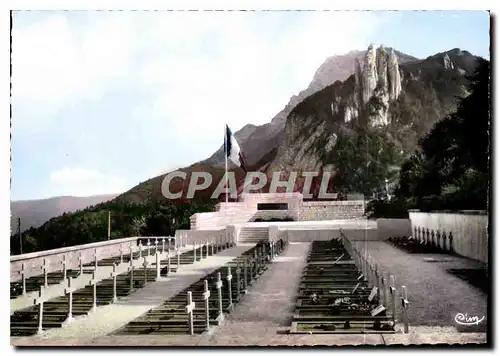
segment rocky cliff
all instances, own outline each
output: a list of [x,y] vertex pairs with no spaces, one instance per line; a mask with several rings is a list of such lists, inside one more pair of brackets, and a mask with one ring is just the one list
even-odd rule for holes
[[[340,82],[344,81],[355,72],[355,63],[364,59],[368,51],[351,51],[346,54],[342,55],[331,56],[324,61],[315,73],[308,87],[296,95],[292,96],[290,100],[284,108],[268,123],[260,126],[248,125],[234,133],[244,152],[249,165],[254,165],[266,156],[271,157],[281,143],[283,139],[285,125],[287,118],[294,107],[311,95],[338,81]],[[211,157],[201,163],[210,165],[219,168],[224,168],[223,144]],[[418,59],[398,51],[389,49],[395,58],[396,62],[404,63],[418,61]]]
[[[365,177],[379,177],[383,173],[378,164],[383,159],[396,170],[398,166],[398,155],[403,156],[413,152],[418,140],[428,132],[434,123],[456,108],[456,98],[466,95],[467,76],[473,73],[477,57],[465,51],[455,49],[419,60],[390,48],[370,46],[369,50],[351,52],[345,56],[328,58],[318,70],[308,88],[292,98],[282,111],[267,124],[259,126],[247,125],[234,134],[244,151],[252,170],[259,170],[271,175],[276,171],[343,171],[344,180],[335,183],[339,186],[346,185],[353,181],[363,184]],[[139,202],[161,198],[160,186],[163,176],[159,176],[141,184],[120,196],[119,200]],[[188,173],[201,166],[206,170],[214,170],[219,177],[223,173],[224,159],[221,145],[220,149],[207,160],[185,168]],[[351,66],[350,71],[335,70],[340,67]],[[360,163],[371,169],[359,170]],[[376,162],[370,165],[367,160]]]
[[[412,152],[416,145],[418,139],[427,133],[434,123],[456,108],[457,97],[462,97],[467,94],[465,87],[467,83],[466,76],[472,74],[477,57],[456,49],[429,57],[423,60],[400,63],[393,49],[370,46],[365,54],[360,60],[356,60],[354,74],[342,83],[337,82],[312,95],[304,100],[293,109],[286,122],[283,140],[277,150],[277,155],[267,168],[267,172],[279,171],[333,169],[340,163],[333,159],[339,135],[346,136],[362,133],[366,136],[366,130],[376,131],[388,137],[402,155]],[[364,147],[352,147],[351,150],[362,150]]]

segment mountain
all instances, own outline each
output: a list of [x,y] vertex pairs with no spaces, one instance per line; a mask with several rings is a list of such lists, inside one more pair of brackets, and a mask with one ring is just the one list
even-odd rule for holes
[[[356,61],[364,57],[367,51],[351,51],[346,54],[328,57],[315,73],[311,82],[307,88],[291,98],[287,105],[273,118],[270,123],[258,126],[248,124],[234,134],[237,140],[245,154],[248,164],[254,165],[263,157],[274,151],[283,140],[283,132],[287,118],[294,107],[306,98],[329,85],[338,81],[342,82],[354,73],[355,65]],[[223,144],[211,157],[201,163],[224,169],[224,163]],[[419,60],[416,58],[398,51],[394,51],[400,63],[405,63]]]
[[403,152],[412,152],[419,138],[424,136],[436,122],[456,108],[457,99],[466,96],[467,75],[472,75],[477,58],[468,53],[456,49],[429,57],[425,60],[411,61],[400,64],[397,56],[392,49],[370,47],[362,60],[357,60],[355,74],[350,76],[344,83],[337,82],[315,93],[304,100],[292,110],[286,122],[284,138],[278,149],[277,155],[269,166],[267,171],[292,170],[302,169],[315,171],[332,163],[331,154],[337,149],[336,142],[339,134],[356,131],[360,126],[379,130],[390,134]]
[[[338,191],[354,189],[347,176],[358,177],[357,182],[370,189],[386,175],[395,176],[400,162],[415,149],[419,139],[429,132],[434,123],[456,108],[457,99],[466,96],[467,76],[472,75],[478,58],[466,51],[455,49],[430,56],[424,59],[418,59],[388,47],[371,45],[366,51],[353,51],[343,56],[334,56],[327,59],[316,72],[308,88],[293,97],[283,110],[267,124],[258,126],[248,124],[235,134],[253,170],[259,170],[270,176],[277,171],[330,171],[335,174],[345,165],[351,168],[339,176],[336,185]],[[120,196],[120,200],[138,202],[161,196],[161,183],[164,176],[158,176]],[[216,180],[223,176],[223,146],[207,160],[185,168],[186,173],[200,168],[217,171]],[[370,165],[367,160],[375,162],[369,170],[361,168],[359,164]],[[365,184],[368,177],[372,177],[372,184]],[[356,152],[355,156],[346,156],[346,152]],[[368,145],[373,152],[365,151]],[[361,131],[365,138],[359,138]]]
[[18,217],[21,219],[21,231],[27,230],[31,227],[38,227],[50,219],[63,214],[73,212],[84,209],[91,206],[114,199],[119,194],[108,194],[106,195],[98,195],[85,197],[63,196],[37,200],[33,200],[11,201],[11,230],[14,234],[17,230]]

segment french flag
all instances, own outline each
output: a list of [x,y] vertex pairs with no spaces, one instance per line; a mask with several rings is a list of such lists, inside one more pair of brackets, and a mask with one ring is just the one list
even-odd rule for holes
[[243,153],[239,145],[227,124],[226,123],[225,146],[225,151],[226,157],[232,161],[236,165],[242,168],[247,173],[246,165],[246,161],[244,157]]

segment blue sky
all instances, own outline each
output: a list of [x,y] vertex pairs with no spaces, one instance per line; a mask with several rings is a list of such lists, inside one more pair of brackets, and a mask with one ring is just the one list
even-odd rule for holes
[[286,105],[291,96],[306,88],[316,70],[328,56],[365,48],[371,43],[383,44],[420,58],[457,47],[484,57],[489,57],[489,15],[485,12],[221,12],[71,12],[15,12],[13,21],[12,132],[12,200],[35,199],[61,195],[86,195],[122,192],[149,178],[209,157],[222,143],[224,122],[236,131],[247,123],[264,124]]

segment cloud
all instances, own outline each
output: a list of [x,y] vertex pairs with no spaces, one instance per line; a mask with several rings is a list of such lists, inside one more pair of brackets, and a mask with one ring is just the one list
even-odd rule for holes
[[102,173],[94,170],[90,170],[82,168],[74,168],[66,167],[50,173],[50,181],[58,187],[58,195],[88,196],[100,194],[105,194],[120,193],[125,191],[130,188],[125,179]]
[[[384,15],[374,12],[89,12],[84,13],[62,12],[43,12],[31,14],[30,21],[23,21],[23,13],[15,13],[12,36],[13,52],[12,100],[13,106],[13,139],[34,136],[54,137],[54,142],[63,136],[67,142],[63,153],[80,159],[71,163],[78,167],[92,166],[121,178],[121,182],[145,180],[150,171],[160,172],[171,166],[185,166],[210,156],[223,142],[223,126],[226,122],[235,131],[248,123],[265,124],[286,105],[291,97],[307,87],[317,69],[327,57],[366,47],[371,33],[385,21]],[[60,163],[57,148],[36,147],[51,167],[66,166],[65,161]],[[55,181],[50,179],[51,190],[74,194],[82,189],[75,182],[74,191],[54,185]],[[117,178],[94,172],[105,183]],[[79,117],[74,111],[88,109],[87,117]],[[14,157],[28,165],[29,157]],[[117,153],[104,159],[103,152]],[[30,139],[18,144],[29,147]]]

